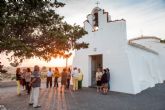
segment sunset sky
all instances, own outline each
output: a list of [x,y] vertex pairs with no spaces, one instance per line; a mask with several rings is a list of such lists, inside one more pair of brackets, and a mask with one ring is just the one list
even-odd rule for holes
[[[98,1],[100,2],[99,7],[103,9],[108,12],[111,16],[112,20],[121,19],[125,19],[127,23],[127,37],[128,39],[136,37],[143,35],[147,35],[161,37],[159,38],[165,39],[165,0],[58,0],[66,3],[66,5],[64,8],[60,8],[55,11],[64,16],[66,21],[71,24],[75,23],[80,25],[83,26],[83,21],[87,20],[86,19],[86,16],[91,13],[92,9],[97,6],[96,3]],[[39,59],[27,60],[20,66],[32,66],[36,64],[50,66],[65,66],[65,60],[60,59],[56,60],[51,60],[53,61],[46,63],[48,62],[39,61]],[[8,61],[4,59],[4,56],[1,56],[1,60],[4,64],[9,65]],[[69,64],[73,63],[72,62],[72,57],[69,61]]]

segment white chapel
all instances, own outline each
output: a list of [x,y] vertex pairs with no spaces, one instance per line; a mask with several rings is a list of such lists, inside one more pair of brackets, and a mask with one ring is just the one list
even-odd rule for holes
[[95,75],[97,67],[105,68],[109,68],[111,73],[110,82],[110,90],[120,92],[132,94],[136,94],[150,87],[154,87],[158,83],[162,83],[165,79],[165,44],[160,43],[160,38],[152,36],[143,36],[136,38],[128,40],[127,39],[126,20],[123,19],[119,20],[112,20],[110,15],[102,9],[96,7],[92,10],[91,14],[87,15],[87,20],[84,21],[84,28],[89,33],[79,40],[89,43],[89,48],[76,51],[73,61],[73,67],[77,67],[81,69],[84,75],[83,84],[84,87],[89,87],[95,85]]

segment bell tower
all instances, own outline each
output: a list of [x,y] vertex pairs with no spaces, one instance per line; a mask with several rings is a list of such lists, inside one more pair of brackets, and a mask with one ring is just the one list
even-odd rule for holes
[[99,26],[99,11],[102,10],[98,7],[95,7],[92,11],[91,16],[92,14],[92,26],[94,30],[94,31],[98,30]]
[[100,10],[98,6],[100,3],[98,1],[96,3],[97,7],[96,7],[94,11],[93,9],[93,25],[94,29],[96,27],[98,27],[98,11]]

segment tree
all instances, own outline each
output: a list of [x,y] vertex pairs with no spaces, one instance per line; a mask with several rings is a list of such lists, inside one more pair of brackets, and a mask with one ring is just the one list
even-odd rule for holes
[[9,53],[12,54],[10,60],[14,59],[17,64],[17,59],[21,59],[18,61],[22,61],[22,59],[30,58],[35,56],[41,58],[45,60],[51,60],[52,57],[56,58],[58,56],[64,56],[65,52],[69,52],[70,49],[75,49],[88,48],[88,43],[82,42],[77,42],[77,40],[87,33],[83,28],[78,25],[70,25],[63,20],[64,17],[63,17],[56,13],[56,9],[60,7],[62,7],[66,4],[56,1],[58,0],[1,0],[0,3],[0,53],[5,52],[7,56]]

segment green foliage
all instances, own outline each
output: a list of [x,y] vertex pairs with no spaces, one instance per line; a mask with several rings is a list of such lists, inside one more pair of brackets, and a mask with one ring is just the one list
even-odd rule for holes
[[11,60],[14,59],[17,64],[17,59],[21,59],[20,62],[21,60],[26,58],[37,57],[41,58],[45,60],[51,60],[52,57],[63,56],[65,55],[65,52],[67,52],[71,49],[76,49],[87,48],[89,44],[82,42],[77,42],[77,40],[87,33],[83,28],[78,25],[70,25],[63,20],[64,17],[56,13],[56,8],[62,7],[66,4],[56,1],[58,0],[0,0],[0,53],[5,51],[8,56],[8,53],[12,53]]

